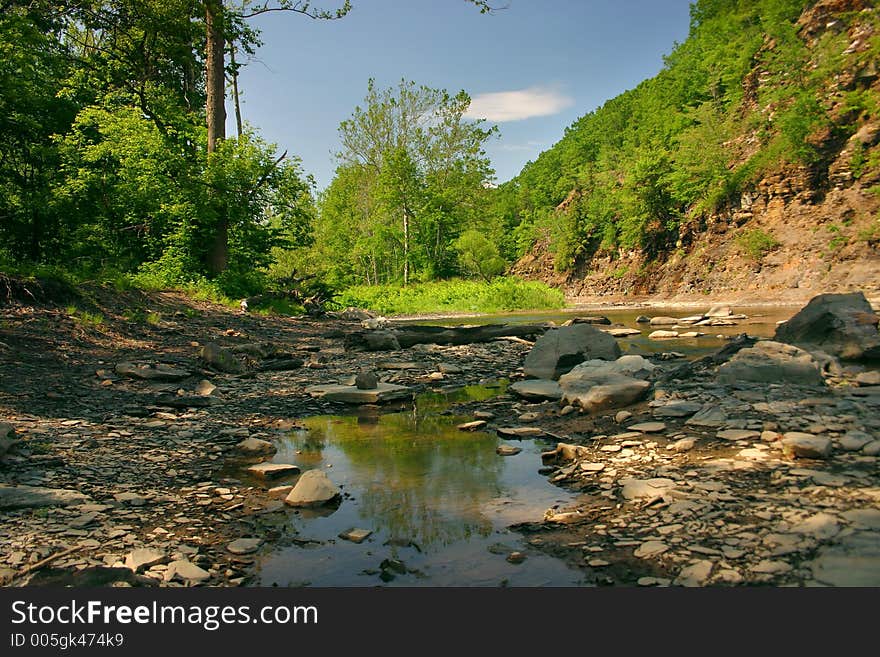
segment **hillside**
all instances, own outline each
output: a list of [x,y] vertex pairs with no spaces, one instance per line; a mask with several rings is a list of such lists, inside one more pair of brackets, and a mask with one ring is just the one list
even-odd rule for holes
[[869,296],[880,297],[880,66],[880,16],[870,0],[822,0],[815,2],[784,0],[701,0],[693,5],[690,37],[671,52],[661,73],[577,120],[558,143],[499,189],[495,208],[508,240],[502,244],[508,257],[518,257],[512,272],[563,288],[568,296],[579,301],[641,296],[687,299],[713,295],[750,299],[805,300],[815,293],[862,288]]

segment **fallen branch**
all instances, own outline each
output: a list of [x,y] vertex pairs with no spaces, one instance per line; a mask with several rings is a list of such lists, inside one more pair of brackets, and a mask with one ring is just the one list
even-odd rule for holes
[[75,546],[56,553],[24,568],[9,578],[9,582],[10,584],[16,580],[20,579],[36,571],[41,569],[50,563],[56,560],[74,553],[84,548],[82,546]]

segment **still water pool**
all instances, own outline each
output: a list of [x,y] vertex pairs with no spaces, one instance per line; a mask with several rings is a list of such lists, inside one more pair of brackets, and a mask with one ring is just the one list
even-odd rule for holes
[[[411,408],[388,414],[366,409],[355,415],[314,417],[303,420],[304,426],[279,443],[275,461],[298,464],[303,470],[322,467],[346,495],[336,510],[290,512],[301,544],[281,549],[262,561],[259,585],[372,586],[513,586],[578,585],[582,575],[555,559],[527,549],[520,535],[505,529],[513,523],[539,520],[549,507],[572,500],[570,494],[548,483],[538,471],[541,465],[540,452],[549,444],[533,440],[507,442],[490,433],[458,431],[455,426],[472,418],[442,413],[452,402],[487,399],[504,392],[504,383],[494,386],[468,386],[454,392],[419,395]],[[372,530],[373,534],[359,545],[337,537],[351,528]],[[499,456],[495,450],[502,443],[523,448],[516,456]],[[528,552],[525,560],[517,565],[506,559],[514,551]]]

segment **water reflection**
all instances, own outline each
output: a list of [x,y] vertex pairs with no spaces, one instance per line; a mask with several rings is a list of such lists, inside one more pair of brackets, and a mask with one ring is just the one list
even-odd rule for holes
[[[420,399],[412,410],[387,414],[369,413],[356,416],[323,416],[304,420],[305,429],[292,433],[280,447],[276,460],[296,463],[305,467],[318,467],[325,461],[333,462],[333,477],[357,484],[357,490],[348,490],[358,497],[359,516],[371,527],[391,537],[411,539],[423,547],[448,544],[475,535],[487,536],[494,527],[482,509],[504,489],[500,481],[502,462],[495,453],[497,437],[484,433],[463,433],[455,429],[455,424],[466,419],[439,415],[425,410],[437,400]],[[334,458],[332,450],[344,454],[344,459]]]

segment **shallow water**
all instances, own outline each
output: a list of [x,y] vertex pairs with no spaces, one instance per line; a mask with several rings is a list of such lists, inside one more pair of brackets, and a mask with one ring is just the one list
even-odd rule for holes
[[[558,324],[577,317],[594,316],[608,317],[614,327],[625,327],[641,330],[641,335],[618,339],[622,352],[647,355],[655,353],[674,351],[685,354],[688,358],[695,358],[717,350],[726,343],[726,338],[742,333],[762,337],[772,337],[778,322],[785,321],[795,314],[800,307],[769,306],[749,307],[732,306],[732,311],[737,314],[746,315],[746,319],[736,320],[736,326],[720,327],[682,325],[675,330],[682,332],[696,331],[707,333],[704,337],[652,340],[647,337],[653,330],[666,330],[672,327],[636,323],[636,318],[642,315],[649,317],[664,316],[682,318],[699,314],[708,310],[708,306],[702,310],[677,307],[658,307],[631,309],[619,309],[546,311],[457,317],[450,319],[411,320],[412,323],[438,325],[522,324],[552,322]],[[606,326],[596,326],[600,328],[611,328]]]
[[[346,495],[337,510],[291,512],[291,521],[302,540],[314,540],[314,545],[285,547],[262,561],[259,585],[382,586],[563,586],[580,584],[581,574],[553,558],[528,550],[520,535],[505,529],[513,523],[538,520],[549,507],[570,502],[572,495],[552,485],[539,473],[541,452],[548,444],[532,440],[506,442],[523,448],[519,455],[503,457],[496,454],[496,446],[506,443],[491,433],[458,431],[455,426],[472,418],[441,413],[453,401],[486,399],[503,391],[503,387],[469,386],[453,393],[419,395],[412,409],[382,414],[373,409],[357,415],[312,417],[304,421],[305,429],[291,433],[279,446],[274,461],[298,464],[303,470],[322,467]],[[337,535],[353,527],[374,531],[361,545],[342,539]],[[516,550],[529,553],[522,564],[508,563],[506,556]],[[402,561],[402,567],[385,560]]]

